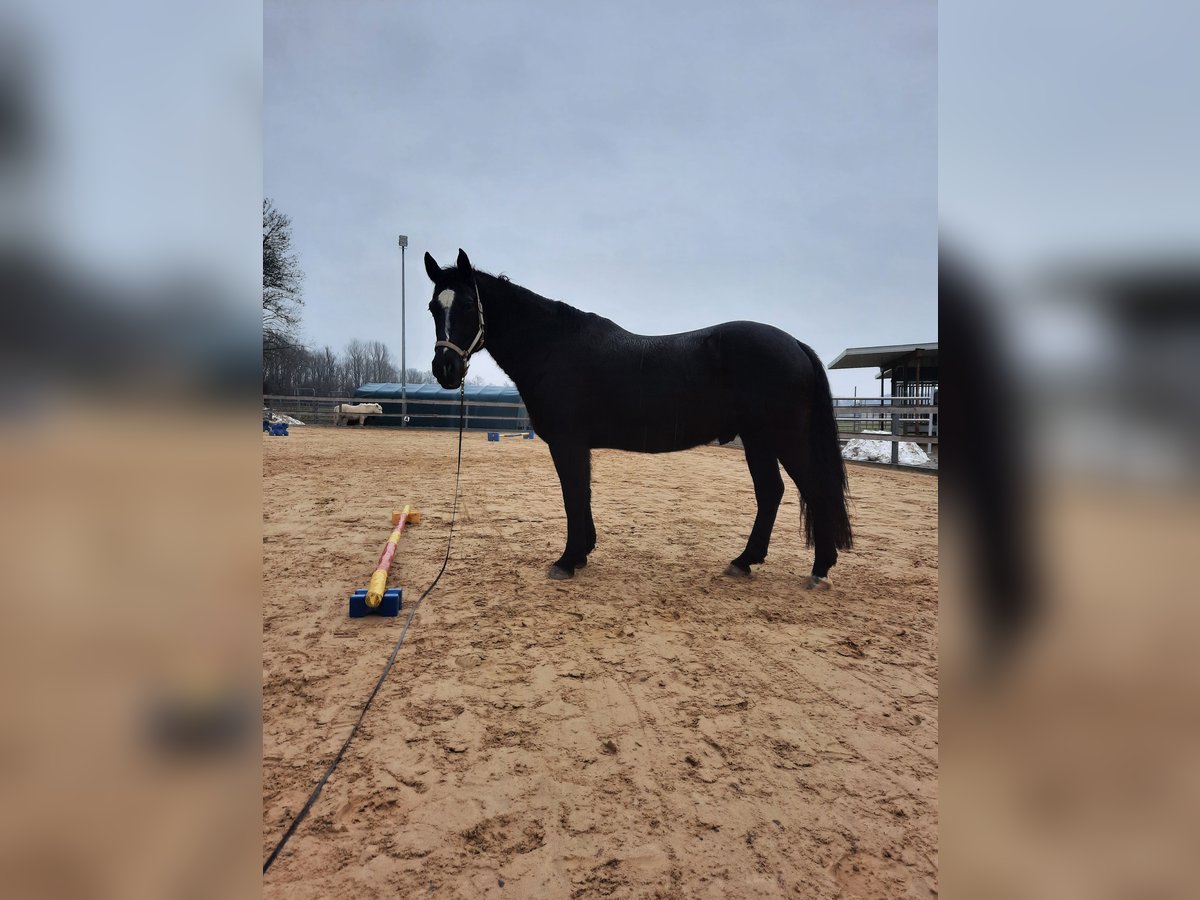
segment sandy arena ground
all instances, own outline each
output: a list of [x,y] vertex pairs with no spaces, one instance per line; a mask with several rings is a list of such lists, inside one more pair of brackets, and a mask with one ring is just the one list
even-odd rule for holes
[[[462,500],[450,566],[419,612],[393,669],[339,768],[265,880],[264,896],[294,898],[445,897],[932,897],[938,892],[937,478],[850,465],[856,547],[833,569],[833,592],[800,592],[812,560],[800,537],[796,491],[789,481],[768,561],[744,582],[719,574],[744,545],[754,514],[751,482],[740,451],[713,446],[661,457],[599,450],[592,459],[598,548],[573,582],[549,581],[545,571],[561,551],[566,526],[558,483],[545,443],[511,440],[496,444],[473,432],[464,438]],[[287,438],[264,438],[263,850],[264,859],[335,754],[390,654],[405,619],[348,619],[346,595],[365,583],[390,530],[390,510],[411,501],[425,520],[402,540],[392,579],[406,588],[406,608],[433,579],[444,555],[453,488],[456,433],[294,427]]]

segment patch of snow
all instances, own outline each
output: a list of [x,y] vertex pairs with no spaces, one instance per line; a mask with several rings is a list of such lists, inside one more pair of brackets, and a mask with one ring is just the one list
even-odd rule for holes
[[[852,460],[891,463],[891,442],[857,438],[848,441],[842,451],[843,458]],[[901,465],[928,466],[931,458],[914,442],[904,441],[899,443],[898,460]],[[863,434],[887,434],[890,432],[878,431],[864,431]]]
[[297,419],[281,413],[270,412],[268,415],[269,417],[269,421],[273,423],[286,423],[290,426],[295,425],[304,425],[305,423]]

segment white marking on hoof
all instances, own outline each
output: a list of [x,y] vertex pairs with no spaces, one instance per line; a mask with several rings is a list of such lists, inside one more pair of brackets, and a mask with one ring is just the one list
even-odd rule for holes
[[819,591],[827,591],[831,590],[831,584],[827,579],[811,575],[804,585],[804,590]]

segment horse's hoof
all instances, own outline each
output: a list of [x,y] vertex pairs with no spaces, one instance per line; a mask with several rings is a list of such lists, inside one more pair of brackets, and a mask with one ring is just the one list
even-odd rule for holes
[[732,562],[727,568],[724,573],[727,576],[735,578],[747,578],[751,577],[751,570],[748,568],[743,568]]
[[817,591],[827,591],[831,590],[831,583],[826,579],[815,575],[811,575],[804,585],[804,590]]
[[556,580],[566,580],[574,577],[574,572],[562,568],[556,564],[551,566],[548,572],[548,578]]
[[587,562],[586,558],[576,564],[576,569],[581,569],[587,567]]

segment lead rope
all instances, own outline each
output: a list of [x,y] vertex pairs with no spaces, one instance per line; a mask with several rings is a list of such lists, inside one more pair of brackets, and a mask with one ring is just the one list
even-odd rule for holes
[[299,812],[263,864],[263,875],[267,872],[308,813],[330,777],[340,762],[363,721],[368,710],[387,677],[396,659],[413,619],[421,604],[437,585],[448,564],[454,531],[459,493],[463,431],[465,426],[465,377],[460,389],[460,417],[458,438],[457,465],[452,512],[445,556],[438,573],[413,606],[406,620],[401,633],[382,672],[369,695],[352,729],[333,760],[325,771]]

